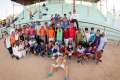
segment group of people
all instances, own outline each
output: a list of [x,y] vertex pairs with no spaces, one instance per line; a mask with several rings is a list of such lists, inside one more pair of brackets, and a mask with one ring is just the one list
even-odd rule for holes
[[26,56],[26,55],[33,54],[43,56],[41,57],[47,56],[52,59],[56,60],[56,63],[51,66],[48,76],[52,76],[54,69],[59,68],[59,67],[65,70],[66,76],[65,75],[65,80],[67,80],[68,74],[68,68],[66,64],[66,58],[70,60],[74,58],[76,58],[78,63],[81,63],[91,61],[95,61],[96,63],[101,62],[102,54],[105,46],[107,42],[107,39],[104,32],[101,33],[99,29],[98,29],[95,31],[93,27],[89,30],[89,28],[85,28],[85,29],[79,27],[76,19],[68,19],[65,13],[64,16],[64,17],[59,16],[61,15],[55,14],[55,16],[52,15],[50,19],[51,20],[47,22],[46,21],[44,25],[40,26],[38,21],[36,24],[36,25],[31,24],[27,24],[19,28],[14,29],[10,30],[10,34],[9,36],[7,32],[5,32],[4,37],[4,42],[5,46],[8,50],[10,54],[14,59],[14,57],[18,60]]

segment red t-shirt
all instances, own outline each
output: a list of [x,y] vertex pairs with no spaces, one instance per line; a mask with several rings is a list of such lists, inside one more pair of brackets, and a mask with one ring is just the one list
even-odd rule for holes
[[30,29],[28,28],[25,29],[25,34],[28,35],[30,34]]
[[75,41],[76,36],[76,32],[74,28],[69,28],[69,38],[73,38]]
[[34,28],[30,28],[30,34],[31,36],[35,35],[36,32]]
[[64,30],[64,39],[68,39],[69,37],[69,31],[68,30]]

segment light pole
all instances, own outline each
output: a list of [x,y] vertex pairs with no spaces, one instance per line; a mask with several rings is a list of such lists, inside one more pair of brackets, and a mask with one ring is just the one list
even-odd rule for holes
[[74,15],[76,11],[75,6],[76,0],[73,0],[73,13]]

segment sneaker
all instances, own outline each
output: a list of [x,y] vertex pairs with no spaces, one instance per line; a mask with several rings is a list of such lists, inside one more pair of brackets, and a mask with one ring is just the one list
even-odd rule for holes
[[69,80],[69,78],[67,77],[65,77],[64,80]]
[[48,78],[49,77],[53,76],[53,73],[49,72],[48,74]]
[[68,59],[71,60],[71,56],[68,56]]
[[17,57],[15,58],[18,60],[21,58]]
[[15,56],[13,55],[10,56],[13,58],[15,58]]
[[77,63],[80,63],[80,60],[78,58]]
[[100,60],[98,61],[102,63],[102,60]]

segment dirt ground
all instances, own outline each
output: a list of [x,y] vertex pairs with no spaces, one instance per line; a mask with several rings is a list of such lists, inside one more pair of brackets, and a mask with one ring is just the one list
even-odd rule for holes
[[[9,55],[6,49],[4,48],[3,43],[4,42],[0,41],[0,80],[64,80],[64,72],[61,70],[55,73],[53,77],[49,78],[47,76],[48,70],[51,63],[53,63],[53,61],[52,60],[47,58],[48,57],[42,58],[39,56],[30,55],[20,60],[12,59]],[[97,65],[93,63],[81,64],[76,64],[78,63],[74,60],[72,60],[69,64],[69,74],[70,80],[120,80],[120,47],[117,47],[114,43],[113,45],[109,44],[110,45],[107,45],[104,53],[103,62]]]

